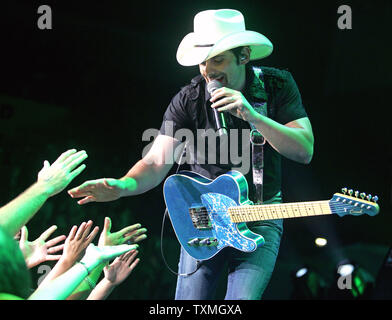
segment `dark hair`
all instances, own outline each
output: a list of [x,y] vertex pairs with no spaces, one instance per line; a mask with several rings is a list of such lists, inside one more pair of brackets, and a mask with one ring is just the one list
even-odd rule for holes
[[32,281],[30,272],[27,268],[22,252],[16,242],[4,229],[0,227],[0,293],[4,293],[11,294],[24,299],[27,299],[31,293],[30,289]]
[[239,46],[241,47],[237,47],[229,50],[236,56],[237,64],[241,63],[240,62],[240,58],[242,50],[242,49],[246,47],[247,46]]

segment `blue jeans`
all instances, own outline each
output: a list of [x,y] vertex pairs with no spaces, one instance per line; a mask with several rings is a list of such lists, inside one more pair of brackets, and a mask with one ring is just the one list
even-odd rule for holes
[[227,269],[227,287],[225,300],[259,300],[268,284],[271,277],[279,250],[280,242],[283,230],[283,220],[273,220],[261,222],[249,223],[248,226],[250,230],[263,236],[265,240],[265,244],[253,252],[249,253],[245,253],[232,248],[225,248],[215,256],[208,260],[199,262],[186,253],[186,252],[181,246],[181,251],[179,265],[179,273],[186,274],[193,272],[199,266],[196,272],[190,275],[184,276],[178,276],[175,298],[177,300],[205,300],[216,299],[215,293],[221,273]]

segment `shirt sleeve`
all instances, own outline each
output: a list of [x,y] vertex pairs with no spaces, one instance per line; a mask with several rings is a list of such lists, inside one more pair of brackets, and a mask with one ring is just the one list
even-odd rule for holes
[[182,90],[176,94],[165,111],[160,129],[160,134],[165,135],[173,136],[180,129],[184,128],[188,128],[190,124],[189,115],[186,105],[187,97],[184,91]]
[[279,123],[284,124],[307,116],[304,106],[303,107],[301,96],[296,83],[290,72],[282,70],[283,80],[283,84],[282,88],[278,91],[276,99],[276,119]]

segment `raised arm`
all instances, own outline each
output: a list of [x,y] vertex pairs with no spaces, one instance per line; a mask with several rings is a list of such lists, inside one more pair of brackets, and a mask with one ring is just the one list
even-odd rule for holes
[[258,114],[252,122],[258,130],[274,149],[287,158],[302,163],[307,164],[311,161],[313,154],[313,147],[314,139],[311,124],[307,117],[295,120],[283,125],[282,125],[267,117]]
[[93,241],[99,230],[96,226],[90,233],[93,223],[90,219],[90,221],[82,223],[79,227],[73,226],[68,236],[65,240],[63,249],[63,253],[59,260],[54,267],[40,284],[42,286],[64,273],[72,267],[83,255],[85,251],[89,244]]
[[274,149],[282,155],[294,161],[306,164],[311,161],[313,154],[313,147],[314,139],[311,124],[307,117],[294,120],[285,124],[281,124],[271,119],[256,112],[246,99],[241,92],[227,88],[221,88],[214,91],[212,95],[211,101],[214,102],[211,107],[216,108],[219,112],[228,111],[235,116],[253,124],[256,128]]
[[105,267],[104,271],[106,276],[101,280],[90,294],[86,300],[103,300],[107,298],[115,288],[127,278],[131,273],[138,263],[139,263],[140,259],[136,259],[138,252],[137,250],[132,250],[119,257],[116,258],[113,263]]
[[77,202],[82,205],[91,202],[103,202],[116,200],[122,197],[140,194],[145,192],[157,186],[165,177],[172,167],[175,161],[182,151],[183,145],[177,140],[172,137],[164,135],[158,135],[146,156],[140,160],[122,177],[118,179],[109,178],[105,178],[87,181],[81,185],[68,191],[71,197],[76,198],[83,198]]
[[94,244],[90,244],[87,249],[85,254],[80,262],[76,264],[66,272],[55,279],[40,286],[28,299],[31,300],[63,300],[67,298],[91,271],[99,265],[99,264],[107,262],[131,250],[137,249],[138,245],[122,245],[118,246],[98,248]]
[[57,194],[67,187],[71,181],[85,169],[85,165],[80,163],[86,159],[87,155],[85,151],[78,152],[74,149],[67,151],[60,155],[58,159],[51,165],[45,160],[44,166],[38,174],[38,178],[36,182],[25,191],[17,197],[4,206],[0,208],[0,225],[5,229],[13,236],[27,223],[49,198]]
[[[142,228],[140,224],[136,224],[128,226],[116,232],[111,232],[112,223],[110,217],[105,217],[104,226],[98,241],[98,247],[112,246],[121,245],[125,243],[132,244],[137,243],[147,238],[146,234],[147,230],[146,228]],[[85,282],[84,280],[67,299],[71,300],[84,299],[88,297],[98,280],[101,274],[102,270],[104,270],[105,264],[100,264],[92,271],[90,275],[85,278]],[[106,291],[108,283],[104,284],[105,281],[99,285],[100,289],[96,292]],[[113,288],[109,290],[108,295]],[[116,268],[111,271],[117,270]]]

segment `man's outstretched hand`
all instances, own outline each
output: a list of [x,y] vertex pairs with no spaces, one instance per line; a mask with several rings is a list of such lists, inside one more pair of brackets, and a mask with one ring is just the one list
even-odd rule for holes
[[83,184],[68,191],[69,195],[73,198],[83,198],[77,202],[81,205],[91,202],[106,202],[116,200],[123,196],[125,191],[127,190],[127,186],[132,178],[127,181],[118,179],[108,178],[103,178],[101,179],[85,181]]

